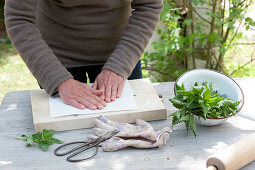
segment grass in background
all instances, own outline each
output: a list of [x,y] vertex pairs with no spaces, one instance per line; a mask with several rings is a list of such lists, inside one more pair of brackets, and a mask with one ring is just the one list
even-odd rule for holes
[[39,87],[37,83],[37,82],[28,69],[18,54],[8,38],[0,38],[0,104],[5,94],[11,91],[23,90],[38,89]]

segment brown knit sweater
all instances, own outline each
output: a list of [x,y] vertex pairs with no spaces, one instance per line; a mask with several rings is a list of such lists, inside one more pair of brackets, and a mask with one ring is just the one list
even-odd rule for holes
[[160,12],[162,8],[162,0],[6,0],[5,7],[5,20],[8,34],[12,42],[18,51],[20,55],[32,73],[44,89],[50,94],[54,93],[59,84],[72,76],[65,68],[69,67],[104,64],[104,68],[112,71],[120,75],[125,79],[130,75],[133,69],[140,58],[150,38],[158,20]]

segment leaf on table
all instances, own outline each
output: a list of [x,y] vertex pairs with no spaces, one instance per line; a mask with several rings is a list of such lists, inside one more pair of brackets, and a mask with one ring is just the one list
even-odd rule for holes
[[42,132],[39,132],[35,134],[32,134],[33,139],[36,140],[41,138],[42,136]]
[[45,140],[52,138],[53,134],[54,136],[55,130],[49,130],[43,129],[42,134],[42,139]]
[[24,134],[22,134],[21,137],[15,137],[14,139],[22,140],[26,141],[26,147],[32,146],[34,143],[32,135],[27,136]]
[[37,142],[39,146],[43,151],[47,151],[50,145],[51,144],[46,143],[43,141],[39,141]]
[[29,135],[26,140],[26,147],[32,146],[34,143],[32,135]]
[[64,142],[60,140],[55,138],[53,138],[51,139],[52,143],[62,144]]
[[25,141],[26,141],[26,145],[27,147],[31,146],[35,143],[37,143],[40,148],[44,151],[47,151],[50,145],[54,144],[55,143],[59,144],[64,143],[60,140],[55,138],[52,138],[55,132],[55,130],[49,130],[43,129],[43,131],[27,136],[23,134],[21,137],[22,138],[14,138],[17,139],[21,139]]

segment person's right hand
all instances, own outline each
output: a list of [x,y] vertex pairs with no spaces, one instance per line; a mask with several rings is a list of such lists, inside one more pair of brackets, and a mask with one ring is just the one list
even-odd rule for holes
[[73,106],[77,108],[82,109],[88,108],[92,110],[100,109],[100,110],[104,108],[106,106],[106,102],[101,98],[97,96],[101,96],[103,93],[103,91],[101,90],[96,90],[92,88],[86,84],[75,80],[72,78],[70,78],[61,83],[57,88],[60,96],[63,102],[66,104]]

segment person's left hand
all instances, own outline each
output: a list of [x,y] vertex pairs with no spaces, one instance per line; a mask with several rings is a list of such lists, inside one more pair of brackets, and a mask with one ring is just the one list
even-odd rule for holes
[[109,70],[103,69],[99,75],[97,77],[92,87],[93,88],[97,90],[101,90],[101,88],[104,92],[102,96],[99,96],[103,99],[108,103],[115,100],[116,98],[120,98],[123,90],[124,84],[124,79],[119,75]]

